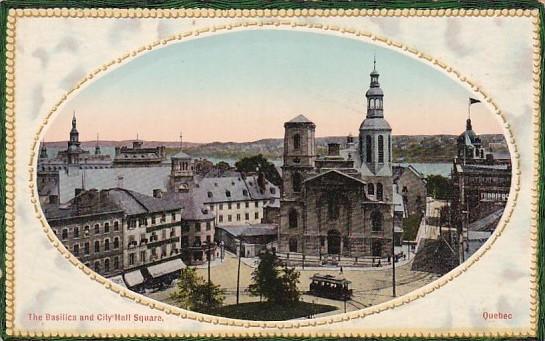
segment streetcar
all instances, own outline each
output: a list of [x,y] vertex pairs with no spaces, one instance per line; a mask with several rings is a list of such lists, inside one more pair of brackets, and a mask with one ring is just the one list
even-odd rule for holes
[[331,275],[321,275],[317,273],[313,275],[310,279],[311,280],[309,293],[314,296],[322,297],[331,299],[340,300],[350,300],[352,296],[352,290],[350,287],[351,281],[349,281],[344,278]]

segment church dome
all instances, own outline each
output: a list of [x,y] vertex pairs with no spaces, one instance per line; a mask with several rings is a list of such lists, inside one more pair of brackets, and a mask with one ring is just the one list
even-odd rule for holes
[[372,87],[367,90],[366,95],[367,97],[374,96],[382,96],[384,95],[382,89],[379,87]]
[[384,118],[380,117],[377,117],[373,118],[366,118],[362,123],[360,126],[360,130],[391,130],[391,126],[389,124]]

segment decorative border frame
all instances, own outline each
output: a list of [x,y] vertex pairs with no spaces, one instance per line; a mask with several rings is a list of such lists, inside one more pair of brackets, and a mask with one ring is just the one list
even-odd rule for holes
[[[519,154],[507,121],[492,99],[470,81],[442,62],[400,43],[369,33],[320,24],[303,25],[287,20],[268,20],[218,26],[183,33],[146,45],[96,69],[81,81],[60,100],[47,115],[34,138],[29,166],[29,186],[32,191],[34,208],[50,240],[72,264],[83,270],[90,278],[99,282],[119,294],[156,309],[185,318],[195,319],[199,321],[235,326],[287,329],[281,335],[294,336],[343,336],[385,336],[402,337],[410,334],[386,332],[375,334],[354,335],[342,332],[319,335],[310,330],[298,332],[296,328],[337,322],[354,318],[359,318],[404,304],[435,290],[458,276],[478,260],[499,236],[509,219],[520,188]],[[111,66],[139,56],[143,53],[171,42],[178,42],[187,37],[247,26],[302,26],[313,29],[334,31],[369,38],[375,43],[396,47],[408,52],[430,64],[440,67],[443,71],[455,75],[459,81],[468,85],[486,101],[501,118],[507,131],[513,160],[516,165],[512,190],[514,197],[497,230],[483,248],[462,266],[428,285],[399,298],[363,310],[310,321],[292,322],[268,322],[233,320],[190,312],[146,298],[119,287],[87,268],[59,243],[42,215],[36,195],[33,165],[40,134],[51,116],[70,95],[90,80],[107,71]],[[541,79],[543,28],[539,26],[543,10],[517,9],[486,10],[460,9],[357,9],[292,9],[231,9],[227,10],[201,9],[141,9],[89,8],[81,9],[69,8],[11,9],[6,19],[5,58],[6,73],[5,78],[6,179],[5,188],[6,221],[5,264],[6,283],[4,300],[5,308],[5,336],[34,337],[69,336],[101,336],[105,334],[71,335],[59,333],[30,333],[13,329],[14,241],[14,174],[15,138],[14,134],[15,118],[14,103],[15,81],[14,77],[16,21],[18,17],[170,18],[181,17],[266,17],[273,16],[283,18],[310,16],[522,16],[533,16],[534,52],[533,60],[534,102],[534,133],[540,133],[542,109],[540,101]],[[543,298],[538,296],[538,268],[543,260],[537,256],[538,238],[532,240],[532,255],[535,261],[531,269],[533,278],[531,285],[533,291],[531,295],[533,334],[511,332],[503,333],[494,332],[472,333],[419,333],[411,336],[434,337],[494,336],[509,337],[529,337],[542,331],[543,318],[538,319],[538,305]],[[543,162],[538,153],[534,166],[534,186],[532,196],[532,235],[538,235],[538,217],[543,218],[543,204],[539,212],[538,199],[539,161]],[[214,336],[275,336],[276,332],[242,334],[225,332]],[[167,337],[172,334],[143,333],[137,336]],[[180,333],[175,336],[203,336],[198,333]],[[127,331],[106,336],[133,336]],[[541,142],[536,138],[532,147],[538,151]],[[543,250],[543,238],[541,238],[539,250]],[[539,189],[544,190],[542,181]],[[539,281],[543,280],[541,271]]]

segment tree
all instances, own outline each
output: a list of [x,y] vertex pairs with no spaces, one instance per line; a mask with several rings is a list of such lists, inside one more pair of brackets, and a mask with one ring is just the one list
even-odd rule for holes
[[212,282],[208,283],[201,277],[197,275],[195,268],[190,268],[182,269],[177,285],[177,289],[169,296],[178,306],[182,308],[199,312],[209,312],[219,308],[222,304],[225,298],[224,291],[218,285],[214,285]]
[[430,175],[426,178],[427,186],[427,193],[436,199],[441,199],[445,200],[450,198],[452,191],[452,183],[450,179],[439,175]]
[[227,162],[223,161],[219,161],[215,166],[216,168],[222,170],[222,171],[226,171],[230,169],[231,167]]
[[242,172],[248,173],[257,172],[262,173],[265,178],[269,181],[275,185],[279,186],[282,181],[280,176],[274,164],[270,162],[261,154],[255,156],[249,157],[245,157],[236,162],[235,165],[237,171]]
[[299,301],[300,295],[298,288],[300,273],[293,268],[289,268],[283,265],[276,255],[267,250],[259,256],[260,260],[258,267],[252,272],[252,282],[249,287],[250,295],[263,297],[269,302],[277,304],[291,303]]

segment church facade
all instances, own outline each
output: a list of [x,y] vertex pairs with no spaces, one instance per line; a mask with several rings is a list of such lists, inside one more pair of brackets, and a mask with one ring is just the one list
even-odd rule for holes
[[367,256],[384,257],[391,255],[393,227],[393,183],[391,158],[391,129],[383,114],[383,99],[384,95],[379,83],[379,74],[374,67],[370,75],[371,79],[370,87],[366,94],[367,104],[367,114],[360,127],[358,142],[354,142],[352,137],[348,138],[346,148],[341,149],[338,143],[329,143],[327,155],[318,157],[316,150],[315,135],[316,126],[312,121],[301,115],[285,123],[283,177],[283,183],[280,208],[280,221],[278,247],[280,252],[292,252],[315,256],[330,255],[340,255],[350,257],[363,257]]

